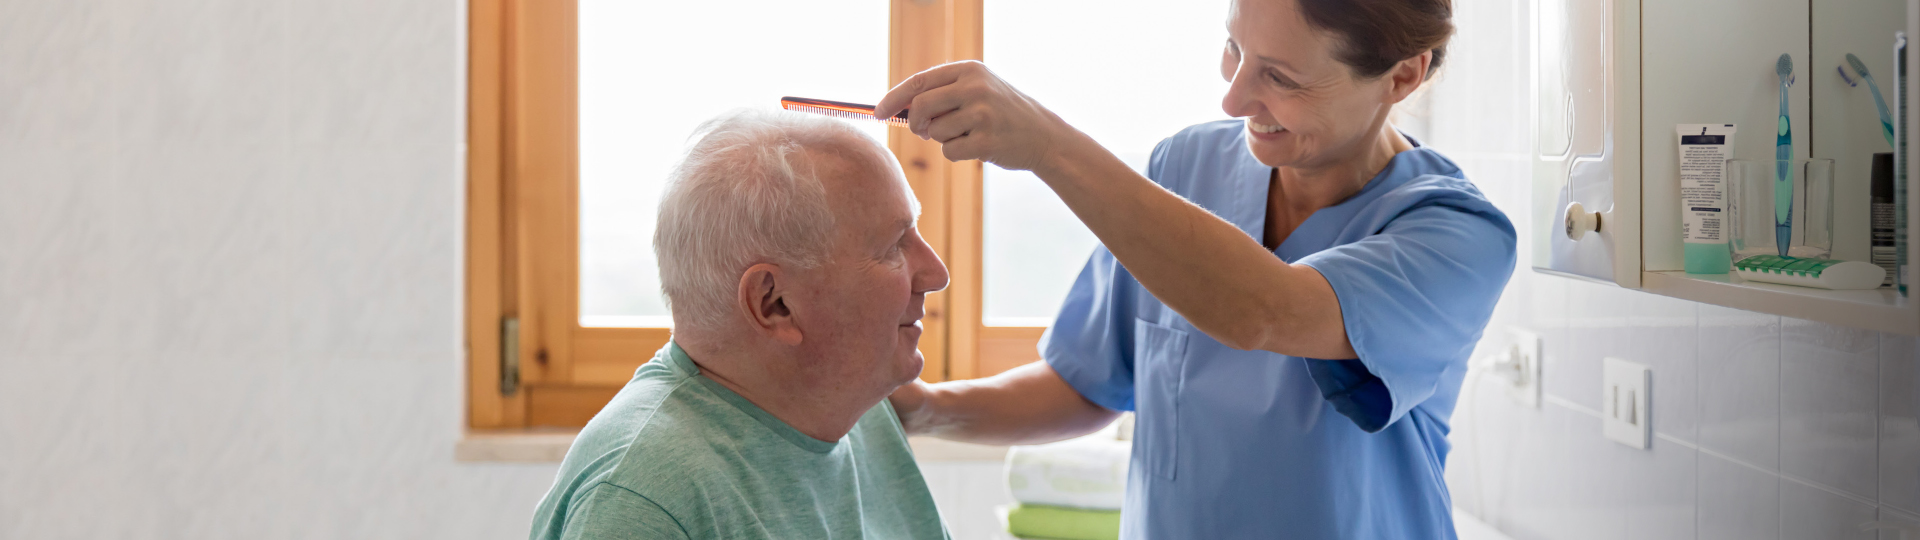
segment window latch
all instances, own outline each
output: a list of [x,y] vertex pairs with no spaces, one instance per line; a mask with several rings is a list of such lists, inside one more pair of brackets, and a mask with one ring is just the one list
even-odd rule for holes
[[503,396],[511,396],[516,393],[519,382],[519,322],[517,318],[509,316],[502,319],[500,337],[500,356],[499,361],[500,391]]

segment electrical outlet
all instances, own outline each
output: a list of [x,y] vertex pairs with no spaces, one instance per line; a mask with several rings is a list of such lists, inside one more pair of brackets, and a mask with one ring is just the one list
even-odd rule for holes
[[1540,405],[1542,389],[1542,362],[1544,355],[1543,343],[1538,334],[1518,329],[1511,329],[1510,333],[1513,344],[1511,349],[1512,359],[1517,362],[1517,376],[1511,383],[1508,389],[1509,396],[1516,402],[1527,408],[1537,409]]
[[1607,357],[1603,362],[1602,410],[1604,434],[1607,438],[1637,449],[1648,449],[1652,432],[1650,422],[1651,414],[1650,405],[1651,371],[1647,366],[1617,358]]

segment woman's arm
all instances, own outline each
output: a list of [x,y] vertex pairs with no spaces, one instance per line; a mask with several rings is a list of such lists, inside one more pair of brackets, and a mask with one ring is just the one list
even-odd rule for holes
[[1338,299],[1328,281],[1313,267],[1286,263],[1234,225],[1143,177],[1088,137],[1075,131],[1067,144],[1034,170],[1148,291],[1198,329],[1229,347],[1324,359],[1356,358],[1347,336]]
[[910,105],[910,130],[942,144],[947,159],[982,159],[1010,169],[1031,170],[1048,184],[1155,299],[1186,318],[1196,328],[1230,347],[1325,359],[1356,358],[1347,336],[1338,300],[1327,280],[1311,267],[1285,263],[1232,224],[1170,192],[1132,170],[1104,148],[992,74],[976,61],[937,66],[904,81],[877,104],[877,114],[890,115]]
[[1045,362],[1034,362],[988,378],[932,384],[915,380],[899,389],[889,398],[907,433],[914,435],[923,434],[956,441],[995,445],[1038,444],[1071,438],[1093,432],[1112,422],[1120,414],[1087,400],[1072,388]]

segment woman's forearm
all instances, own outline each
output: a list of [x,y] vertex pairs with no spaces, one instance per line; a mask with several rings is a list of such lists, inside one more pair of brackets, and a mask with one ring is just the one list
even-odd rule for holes
[[998,445],[1037,444],[1067,439],[1093,432],[1112,422],[1120,414],[1085,399],[1043,362],[1036,362],[990,377],[981,379],[930,384],[916,381],[896,392],[893,402],[907,432],[963,442]]
[[1298,356],[1332,359],[1353,358],[1336,297],[1329,283],[1315,269],[1282,261],[1234,225],[1144,178],[1089,138],[1076,132],[1045,166],[1032,171],[1050,186],[1146,290],[1203,332],[1229,346],[1245,350],[1258,349]]

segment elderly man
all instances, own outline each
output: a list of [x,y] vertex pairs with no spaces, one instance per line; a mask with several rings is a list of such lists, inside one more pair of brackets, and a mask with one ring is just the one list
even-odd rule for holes
[[917,350],[926,293],[944,289],[949,274],[914,226],[918,207],[892,154],[844,122],[780,111],[742,110],[709,121],[669,179],[654,243],[674,322],[673,337],[580,433],[535,517],[531,538],[947,538],[947,533],[886,396],[919,374],[923,361]]

